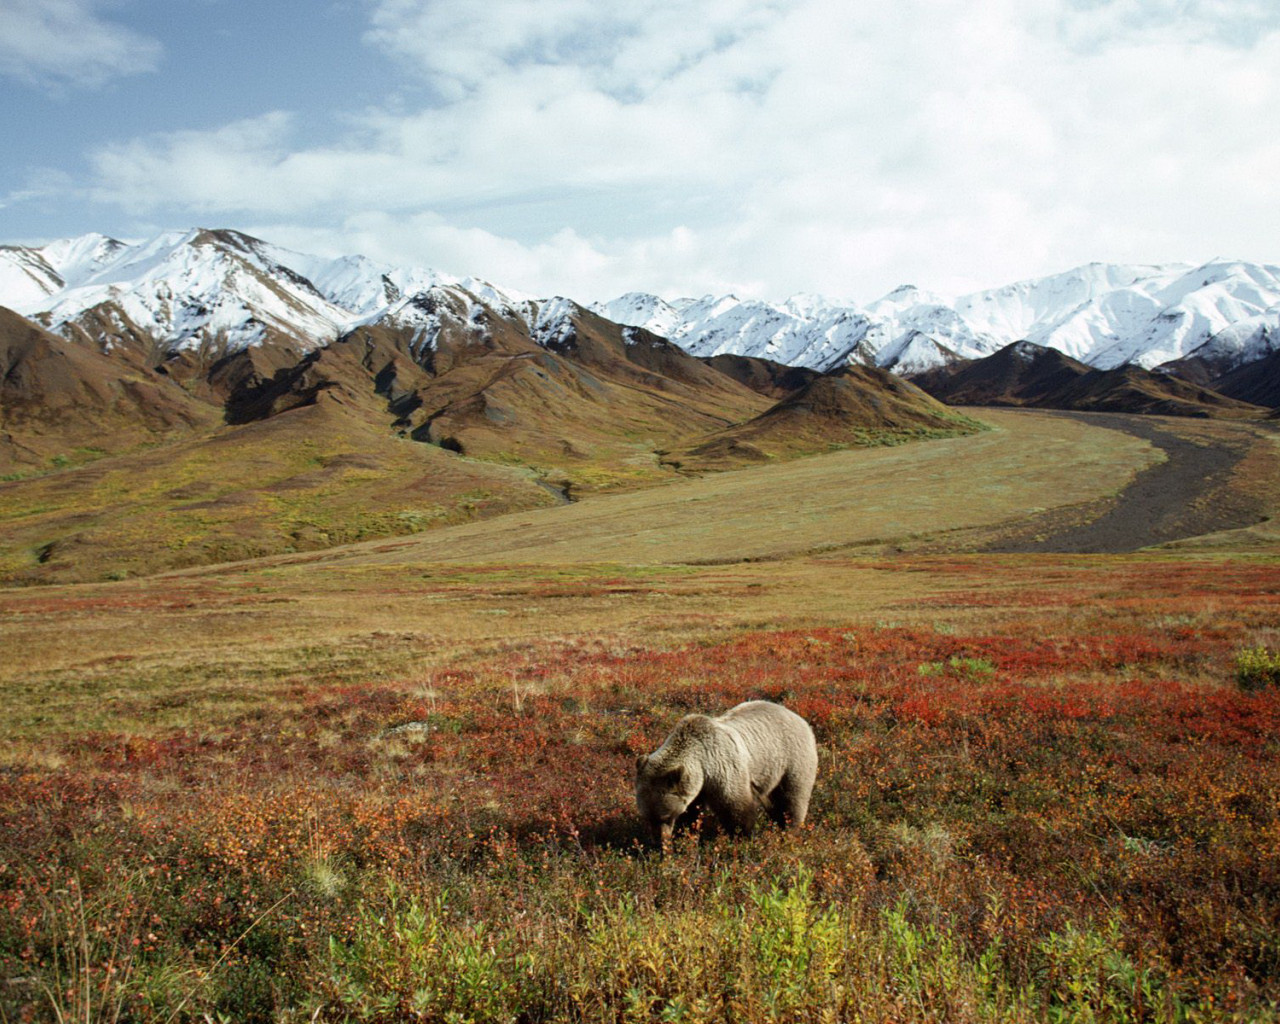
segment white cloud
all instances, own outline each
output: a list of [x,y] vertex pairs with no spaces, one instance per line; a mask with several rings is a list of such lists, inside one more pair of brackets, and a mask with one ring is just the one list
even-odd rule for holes
[[623,0],[605,5],[592,0],[488,0],[483,5],[463,0],[374,0],[368,40],[402,58],[450,98],[482,89],[495,78],[535,67],[570,67],[580,69],[593,87],[627,100],[646,95],[666,78],[726,50],[781,16],[783,4],[765,0],[708,0],[677,6],[666,0]]
[[775,296],[806,289],[869,299],[906,279],[944,292],[993,285],[1095,259],[1148,262],[1225,255],[1274,260],[1280,221],[1273,111],[1280,108],[1280,36],[1264,0],[910,0],[897,4],[820,0],[706,0],[677,9],[665,0],[633,0],[606,5],[580,0],[381,0],[372,4],[369,39],[430,83],[434,100],[415,110],[374,109],[347,119],[348,136],[327,148],[306,144],[298,119],[279,112],[222,127],[126,141],[94,154],[98,198],[138,212],[245,218],[302,236],[343,241],[337,248],[469,273],[525,290],[597,298],[638,287],[673,295],[727,290]]
[[[287,223],[266,223],[249,227],[248,231],[297,250],[331,257],[356,252],[383,263],[410,265],[430,265],[460,276],[478,277],[527,294],[547,296],[561,292],[566,279],[592,283],[611,295],[619,277],[616,258],[597,249],[571,229],[562,229],[540,243],[528,246],[477,228],[458,228],[433,212],[401,217],[373,211],[348,217],[332,228],[297,227]],[[494,266],[502,267],[506,273],[497,277],[491,272]]]
[[138,213],[169,205],[183,208],[202,216],[232,210],[269,211],[287,214],[310,211],[334,201],[401,204],[407,177],[416,173],[410,162],[386,151],[347,148],[335,151],[297,146],[296,118],[286,111],[275,111],[210,130],[188,130],[145,137],[103,147],[91,156],[97,179],[95,197]]
[[1068,0],[1062,12],[1059,24],[1065,39],[1072,45],[1088,50],[1137,37],[1153,40],[1202,42],[1209,41],[1240,47],[1251,47],[1268,34],[1280,29],[1280,8],[1271,0]]
[[161,54],[160,42],[100,17],[96,9],[103,5],[97,0],[0,0],[0,73],[35,85],[95,87],[114,77],[150,71],[157,67]]

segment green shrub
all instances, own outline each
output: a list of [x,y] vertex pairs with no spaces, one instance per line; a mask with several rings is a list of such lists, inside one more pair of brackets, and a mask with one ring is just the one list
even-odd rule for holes
[[769,888],[751,887],[750,894],[758,919],[752,923],[748,933],[755,973],[770,1019],[784,1019],[793,1014],[799,1015],[815,1004],[830,1004],[848,930],[835,907],[821,907],[811,895],[811,875],[802,869],[790,888],[778,883]]
[[1120,923],[1113,917],[1099,928],[1078,927],[1069,923],[1059,932],[1052,933],[1037,945],[1040,962],[1037,992],[1049,1020],[1066,1024],[1106,1021],[1181,1021],[1187,1018],[1187,1009],[1173,992],[1168,990],[1160,971],[1136,966],[1124,950]]
[[1236,681],[1243,690],[1256,690],[1271,686],[1280,686],[1280,653],[1271,653],[1264,645],[1242,650],[1236,655]]
[[348,940],[330,939],[330,1007],[344,1020],[420,1019],[468,1022],[513,1019],[527,998],[526,987],[533,963],[529,953],[518,948],[500,926],[492,930],[482,921],[466,917],[452,906],[449,892],[442,890],[430,899],[409,897],[392,884],[384,914],[369,905],[361,905]]
[[918,674],[925,677],[935,677],[949,674],[958,679],[970,682],[979,682],[992,678],[996,669],[990,660],[983,658],[953,656],[946,662],[939,661],[923,663],[918,666]]

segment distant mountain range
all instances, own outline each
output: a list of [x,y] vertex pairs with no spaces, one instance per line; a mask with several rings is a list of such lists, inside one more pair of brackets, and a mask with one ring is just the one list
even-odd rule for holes
[[[1200,266],[1181,264],[1142,266],[1095,264],[946,301],[909,285],[864,306],[802,295],[777,304],[722,295],[666,301],[650,294],[632,293],[591,308],[608,320],[668,338],[694,356],[742,355],[824,371],[856,361],[907,375],[962,360],[983,358],[1018,340],[1054,349],[1097,369],[1193,362],[1215,378],[1280,350],[1280,267],[1217,259]],[[200,348],[227,352],[283,337],[311,349],[362,326],[378,323],[413,327],[426,348],[439,328],[436,308],[442,302],[464,318],[478,303],[525,321],[535,337],[550,333],[570,300],[539,300],[474,279],[459,279],[425,268],[388,266],[357,256],[328,259],[300,254],[233,231],[190,230],[128,245],[98,234],[63,240],[38,248],[0,247],[0,303],[67,337],[80,333],[113,342],[146,337],[165,354]]]
[[[782,393],[763,398],[748,381],[719,370],[643,327],[619,324],[566,298],[535,299],[474,279],[455,279],[428,269],[384,266],[360,256],[326,259],[296,253],[234,231],[196,229],[129,245],[101,235],[88,235],[36,248],[0,247],[0,302],[34,325],[145,377],[168,378],[181,384],[185,395],[222,405],[231,424],[262,418],[331,393],[368,404],[372,394],[388,406],[396,426],[415,438],[444,441],[456,451],[485,449],[487,437],[518,421],[523,425],[517,448],[548,428],[566,431],[594,400],[622,410],[642,392],[654,407],[642,416],[666,423],[672,438],[734,425],[766,410]],[[512,411],[537,391],[542,413]],[[921,425],[911,421],[875,424],[882,429]],[[30,352],[25,379],[35,382]],[[583,439],[594,435],[586,423],[579,423]],[[105,364],[91,364],[100,378]]]
[[1192,268],[1089,267],[944,304],[908,287],[863,308],[800,296],[778,306],[728,297],[673,302],[635,294],[590,309],[564,297],[537,299],[481,281],[351,257],[328,259],[300,254],[231,230],[191,230],[131,245],[96,234],[34,248],[0,247],[0,510],[9,518],[0,549],[0,580],[32,582],[91,578],[334,544],[573,499],[590,491],[641,486],[681,473],[709,471],[844,447],[967,433],[981,426],[943,404],[1000,404],[1260,418],[1277,402],[1277,269],[1232,262]]
[[[864,307],[800,295],[777,305],[727,296],[669,301],[636,292],[588,309],[567,298],[537,299],[480,280],[455,278],[426,268],[383,265],[361,256],[325,258],[301,254],[234,231],[193,229],[130,245],[95,233],[35,248],[0,246],[0,302],[42,329],[133,373],[129,401],[112,391],[115,412],[158,400],[142,417],[151,427],[201,419],[187,402],[220,405],[231,423],[267,416],[339,389],[368,398],[338,357],[360,339],[369,351],[354,362],[375,375],[371,388],[392,405],[399,430],[434,440],[466,410],[488,409],[469,434],[489,434],[503,418],[494,395],[511,373],[481,381],[478,355],[528,358],[549,353],[567,357],[577,369],[604,363],[661,391],[682,388],[686,401],[671,433],[680,435],[688,409],[699,409],[725,427],[737,427],[740,409],[709,411],[726,384],[780,401],[815,386],[813,379],[760,368],[772,364],[823,374],[862,366],[913,379],[951,404],[1009,403],[1239,415],[1248,406],[1274,406],[1280,399],[1280,267],[1217,260],[1199,267],[1092,265],[946,302],[908,285]],[[1054,360],[1077,376],[1092,368],[1097,374],[1071,389],[1036,391],[1024,367]],[[23,374],[9,379],[10,405],[48,405],[55,388],[17,393],[16,381],[38,379],[29,345]],[[80,395],[104,398],[100,374]],[[1002,384],[1013,365],[1021,367],[1019,389]],[[92,360],[80,353],[75,362],[86,374]],[[162,379],[182,385],[178,393],[165,392]]]
[[679,300],[670,304],[652,295],[633,293],[595,307],[610,319],[647,328],[679,343],[694,355],[742,354],[823,370],[854,360],[908,375],[964,359],[984,358],[1017,340],[1055,349],[1099,370],[1132,364],[1146,369],[1193,358],[1220,374],[1280,350],[1280,267],[1233,261],[1213,261],[1198,267],[1189,265],[1135,266],[1092,264],[1047,277],[963,296],[951,303],[907,285],[864,307],[802,296],[777,304],[726,297]]

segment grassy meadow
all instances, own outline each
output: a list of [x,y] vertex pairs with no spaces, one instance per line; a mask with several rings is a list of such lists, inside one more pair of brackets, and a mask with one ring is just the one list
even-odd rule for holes
[[[1266,1021],[1280,1018],[1280,575],[1268,523],[1163,549],[1115,557],[975,554],[1012,521],[1088,511],[1156,457],[1149,445],[1115,432],[998,413],[984,435],[755,469],[353,547],[110,583],[0,590],[0,676],[8,722],[0,757],[0,1021]],[[822,759],[810,822],[801,831],[737,837],[685,835],[665,857],[643,845],[631,798],[631,767],[684,715],[761,697],[784,702],[814,724]],[[1276,447],[1243,461],[1233,488],[1274,513]],[[1076,442],[1044,451],[1059,428]]]
[[66,583],[120,579],[183,567],[291,551],[311,550],[367,538],[408,532],[555,502],[528,469],[457,460],[434,446],[395,437],[384,429],[320,404],[208,436],[182,439],[0,483],[0,585]]

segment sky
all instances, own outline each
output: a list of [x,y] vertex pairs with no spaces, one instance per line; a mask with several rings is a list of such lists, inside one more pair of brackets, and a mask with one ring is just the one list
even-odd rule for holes
[[1270,0],[394,0],[0,0],[0,242],[30,244],[96,231],[129,241],[187,227],[236,228],[294,249],[329,256],[353,253],[478,277],[530,294],[602,301],[632,290],[677,297],[727,293],[776,301],[801,292],[866,303],[907,282],[948,297],[1093,262],[1201,262],[1217,257],[1280,263],[1280,3]]

